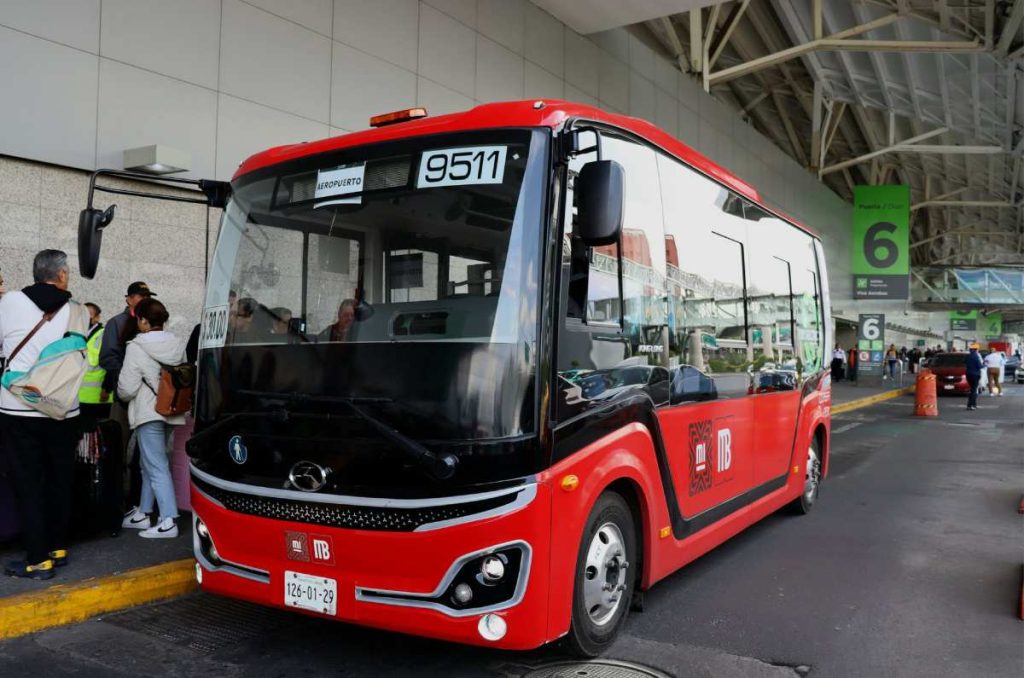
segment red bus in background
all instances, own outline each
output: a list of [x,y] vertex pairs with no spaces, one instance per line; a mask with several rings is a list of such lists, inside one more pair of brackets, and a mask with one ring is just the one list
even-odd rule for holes
[[812,509],[828,464],[831,394],[823,358],[830,343],[827,279],[820,240],[765,204],[749,185],[646,122],[556,100],[482,105],[464,113],[394,122],[365,132],[269,150],[245,160],[234,177],[208,284],[200,351],[196,434],[191,442],[196,571],[203,590],[312,615],[459,642],[523,650],[561,639],[576,653],[593,656],[609,646],[638,593],[779,508]]

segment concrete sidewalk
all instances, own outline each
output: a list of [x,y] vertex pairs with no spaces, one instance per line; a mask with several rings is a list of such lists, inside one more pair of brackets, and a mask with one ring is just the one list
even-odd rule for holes
[[[115,538],[105,535],[80,538],[69,545],[69,565],[56,569],[55,577],[46,581],[0,576],[0,639],[15,637],[47,628],[81,621],[100,614],[182,595],[196,590],[192,554],[191,513],[182,512],[178,522],[180,535],[175,539],[153,540],[140,538],[136,530],[124,530]],[[20,545],[15,542],[0,546],[0,562],[23,557]]]

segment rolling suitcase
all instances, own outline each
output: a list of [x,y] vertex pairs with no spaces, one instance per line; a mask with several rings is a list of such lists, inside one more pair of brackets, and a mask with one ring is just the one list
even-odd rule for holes
[[76,535],[84,537],[99,534],[109,534],[114,537],[119,533],[123,512],[123,462],[120,444],[120,428],[115,422],[103,421],[83,435],[79,443],[74,476],[74,504],[75,508],[73,529]]

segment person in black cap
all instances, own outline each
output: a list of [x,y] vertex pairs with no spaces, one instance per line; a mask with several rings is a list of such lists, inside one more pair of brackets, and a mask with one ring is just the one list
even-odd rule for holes
[[133,310],[140,301],[155,295],[144,281],[136,281],[129,285],[125,296],[126,306],[125,310],[114,317],[107,323],[103,337],[99,360],[99,364],[106,372],[103,384],[103,399],[107,394],[115,393],[119,375],[124,359],[126,343],[134,338],[138,330]]

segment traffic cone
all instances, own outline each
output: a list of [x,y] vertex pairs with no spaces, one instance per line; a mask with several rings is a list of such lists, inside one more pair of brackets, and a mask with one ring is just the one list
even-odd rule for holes
[[915,399],[915,416],[921,416],[933,417],[938,416],[936,384],[936,378],[933,372],[926,368],[919,373],[916,380]]

